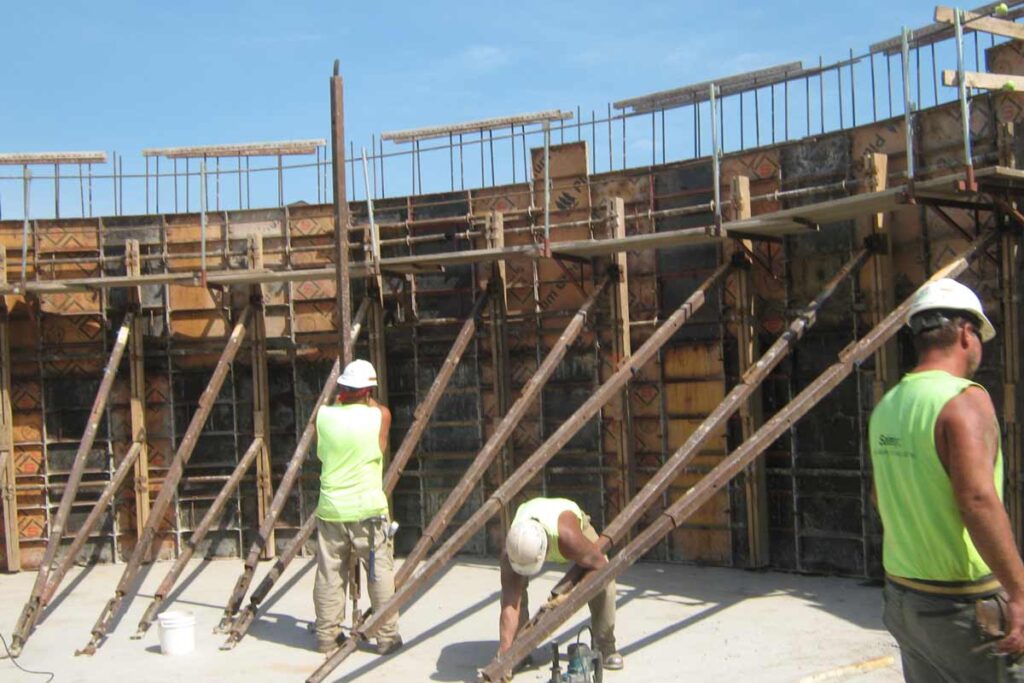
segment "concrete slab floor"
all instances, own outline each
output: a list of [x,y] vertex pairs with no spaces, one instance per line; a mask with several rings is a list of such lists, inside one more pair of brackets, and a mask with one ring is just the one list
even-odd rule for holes
[[[896,646],[880,622],[880,590],[855,580],[652,563],[633,566],[618,583],[618,642],[626,663],[625,671],[605,673],[607,683],[744,680],[791,682],[877,657],[894,656],[895,663],[861,675],[831,678],[879,683],[901,680]],[[92,657],[74,657],[74,650],[86,644],[92,624],[111,595],[124,565],[100,565],[73,571],[17,661],[28,670],[55,672],[55,682],[238,681],[301,681],[324,660],[314,649],[309,624],[313,617],[311,594],[315,567],[309,558],[294,561],[280,584],[287,592],[271,594],[263,616],[233,651],[219,651],[224,636],[211,634],[241,566],[240,560],[194,561],[183,575],[173,608],[191,610],[196,614],[196,650],[190,656],[161,656],[157,625],[140,641],[129,639],[157,584],[171,565],[164,562],[148,567],[142,587],[104,646]],[[393,681],[474,681],[476,669],[488,663],[496,650],[499,584],[497,563],[464,559],[454,564],[402,614],[401,630],[407,646],[397,654],[384,658],[357,651],[328,680]],[[0,576],[0,632],[8,640],[34,579],[34,572]],[[547,647],[534,653],[538,665],[515,676],[517,682],[549,681]],[[531,582],[532,604],[539,605],[562,573],[549,570]],[[0,681],[46,681],[18,671],[9,659],[0,660]],[[590,615],[583,609],[557,636],[564,646]],[[256,576],[259,580],[270,564],[262,563]]]

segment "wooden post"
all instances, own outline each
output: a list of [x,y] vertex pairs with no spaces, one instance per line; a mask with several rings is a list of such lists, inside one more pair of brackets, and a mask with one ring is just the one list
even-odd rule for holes
[[[488,329],[492,360],[495,403],[494,430],[500,425],[512,405],[511,394],[511,365],[507,334],[507,302],[506,277],[507,269],[505,260],[498,260],[491,264],[489,280],[481,284],[489,288],[489,324]],[[503,213],[493,210],[487,217],[485,228],[486,248],[504,248],[504,230]],[[495,469],[497,486],[501,486],[512,472],[513,467],[511,447],[507,443],[503,446]],[[511,522],[511,512],[509,503],[503,503],[500,515],[501,527],[506,530]]]
[[[742,257],[744,267],[737,268],[734,279],[737,316],[736,333],[739,373],[743,378],[760,355],[757,330],[756,300],[752,278],[751,260],[747,254],[752,253],[755,244],[750,240],[742,240],[728,257]],[[746,506],[746,520],[748,549],[747,568],[765,567],[769,563],[768,496],[764,460],[757,460],[744,471],[743,483]],[[740,404],[738,410],[742,441],[749,439],[761,425],[763,418],[760,388],[755,388],[747,399]],[[731,220],[745,220],[751,217],[750,178],[738,174],[731,179]]]
[[[612,278],[609,294],[611,329],[611,373],[615,372],[632,354],[630,327],[627,256],[627,252],[617,252],[609,258]],[[618,512],[630,501],[634,484],[633,432],[629,396],[628,382],[609,404],[608,413],[611,417],[611,430],[615,441],[619,486]],[[624,200],[620,196],[605,200],[606,233],[608,238],[619,239],[626,237]]]
[[[140,314],[141,304],[141,287],[132,287],[130,291],[131,305],[136,314],[132,321],[129,339],[130,400],[130,419],[133,444],[140,444],[140,449],[134,468],[134,492],[137,529],[143,529],[147,524],[151,504],[150,493],[147,437],[145,419],[146,396],[144,362],[143,319]],[[126,273],[130,276],[141,276],[140,244],[138,240],[126,240],[125,249]]]
[[[871,215],[864,237],[869,236],[875,243],[875,256],[870,272],[870,283],[868,288],[871,292],[870,311],[870,325],[876,326],[895,305],[895,284],[892,267],[892,251],[888,226],[884,213]],[[899,369],[897,341],[891,339],[874,354],[875,371],[873,385],[874,404],[878,402],[887,390],[897,382]],[[866,153],[863,158],[864,192],[879,192],[887,189],[887,155],[879,153]]]
[[[253,314],[251,329],[252,333],[251,344],[254,439],[261,441],[256,459],[257,511],[261,524],[268,513],[273,496],[271,475],[269,384],[268,376],[265,309],[262,285],[256,284],[250,288],[250,302]],[[250,235],[248,249],[248,260],[250,269],[258,271],[264,269],[263,244],[262,235]],[[263,560],[275,557],[275,540],[272,528],[260,555]]]
[[[16,473],[14,459],[13,430],[13,417],[10,399],[11,383],[11,375],[8,314],[5,297],[0,296],[0,494],[2,500],[4,527],[6,570],[10,572],[17,572],[21,570],[18,516],[16,493]],[[7,285],[7,266],[6,249],[0,247],[0,283]]]
[[334,216],[336,257],[337,319],[339,335],[339,357],[342,370],[353,359],[352,352],[348,343],[351,336],[351,301],[348,244],[349,209],[346,192],[343,86],[343,80],[339,72],[339,63],[336,59],[330,85]]

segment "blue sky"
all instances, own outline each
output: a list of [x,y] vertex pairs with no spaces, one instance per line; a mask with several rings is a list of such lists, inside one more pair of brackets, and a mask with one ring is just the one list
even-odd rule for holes
[[[935,3],[920,0],[841,2],[585,2],[315,2],[254,0],[247,2],[97,2],[7,3],[0,28],[3,91],[0,95],[0,151],[118,150],[127,172],[142,170],[141,148],[319,137],[329,137],[328,79],[334,58],[340,59],[345,80],[347,134],[360,146],[369,146],[371,133],[555,108],[604,111],[610,101],[789,61],[834,61],[898,33],[901,25],[915,27],[930,23]],[[20,183],[0,182],[4,218],[20,216]],[[127,188],[125,203],[135,207],[143,187]],[[32,197],[40,215],[46,215],[45,188]],[[0,176],[18,171],[0,168]]]

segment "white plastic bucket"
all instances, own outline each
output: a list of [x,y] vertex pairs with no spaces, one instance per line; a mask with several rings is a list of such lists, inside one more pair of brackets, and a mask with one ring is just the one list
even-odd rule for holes
[[176,611],[168,611],[158,615],[160,644],[162,653],[166,655],[182,655],[192,652],[195,647],[195,617],[192,612]]

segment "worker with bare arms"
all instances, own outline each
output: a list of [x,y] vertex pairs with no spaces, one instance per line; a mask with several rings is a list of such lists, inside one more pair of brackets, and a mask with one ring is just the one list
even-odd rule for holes
[[[571,500],[558,498],[535,498],[522,504],[518,509],[508,533],[500,562],[501,606],[499,625],[499,654],[508,650],[518,631],[529,620],[528,589],[529,578],[539,573],[545,561],[564,563],[573,562],[588,572],[602,567],[609,561],[598,545],[598,535],[578,505]],[[623,669],[623,660],[616,648],[614,631],[616,586],[613,580],[589,603],[595,647],[601,652],[603,668],[611,670]]]
[[877,502],[884,529],[883,560],[886,576],[884,591],[884,622],[900,646],[905,680],[912,682],[955,681],[959,682],[1024,680],[1011,660],[1024,651],[1024,569],[1002,501],[1003,467],[999,430],[992,401],[984,388],[970,380],[981,363],[983,343],[996,336],[975,292],[951,279],[925,284],[914,296],[907,316],[919,362],[877,405],[870,418],[869,439]]
[[[341,628],[345,615],[346,591],[351,582],[350,569],[357,558],[366,571],[372,608],[378,609],[394,595],[394,572],[393,545],[389,535],[388,501],[382,485],[382,466],[391,420],[390,410],[375,401],[369,393],[378,383],[373,365],[364,360],[356,360],[347,364],[338,380],[339,393],[334,405],[321,407],[316,418],[318,458],[321,462],[320,493],[316,511],[318,536],[317,567],[314,589],[317,649],[328,654],[337,648],[343,638]],[[397,613],[377,631],[377,652],[385,655],[401,647]]]

